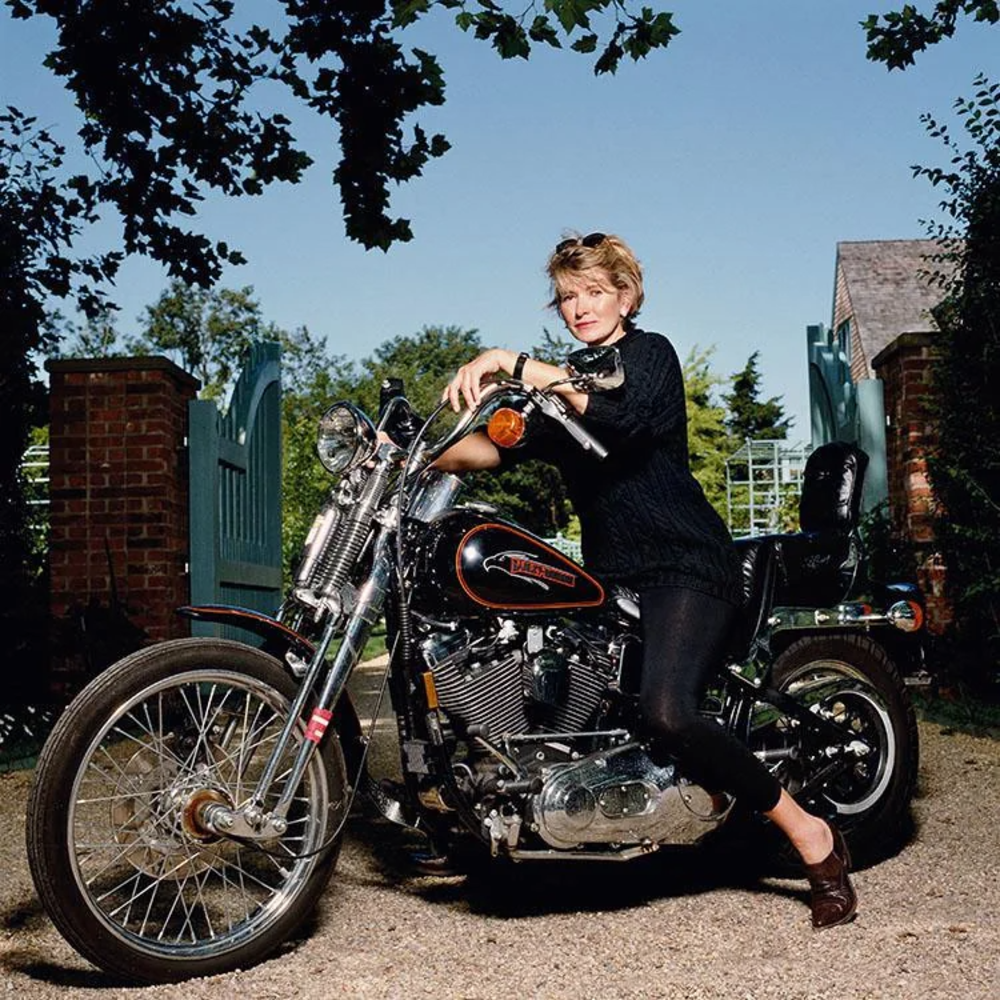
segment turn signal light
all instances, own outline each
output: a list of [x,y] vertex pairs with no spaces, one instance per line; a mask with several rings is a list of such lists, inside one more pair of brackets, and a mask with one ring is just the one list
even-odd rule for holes
[[525,419],[522,413],[509,407],[504,407],[497,410],[490,418],[487,424],[487,434],[491,441],[500,447],[507,448],[513,447],[520,443],[524,436],[525,428]]

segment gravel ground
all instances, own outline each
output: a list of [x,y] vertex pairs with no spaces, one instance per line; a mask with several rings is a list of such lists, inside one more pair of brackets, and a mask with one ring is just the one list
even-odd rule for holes
[[252,1000],[293,997],[434,998],[702,998],[800,1000],[867,998],[1000,1000],[1000,742],[944,733],[937,725],[922,724],[920,787],[914,806],[915,833],[899,855],[855,875],[861,906],[854,924],[817,935],[810,929],[804,882],[778,878],[749,883],[722,876],[706,850],[664,852],[631,864],[521,866],[468,879],[407,878],[402,869],[404,838],[397,828],[358,815],[352,820],[339,866],[311,926],[279,956],[250,970],[168,986],[123,989],[92,968],[63,941],[40,908],[28,873],[23,846],[24,809],[30,773],[0,774],[0,990],[19,997],[190,1000],[236,994]]

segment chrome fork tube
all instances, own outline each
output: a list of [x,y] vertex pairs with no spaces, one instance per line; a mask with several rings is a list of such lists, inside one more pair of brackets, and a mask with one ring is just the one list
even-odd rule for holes
[[[357,603],[348,621],[341,644],[313,710],[313,719],[317,712],[328,712],[337,701],[354,667],[360,658],[372,626],[380,617],[392,570],[392,561],[389,546],[390,531],[384,527],[379,529],[375,542],[372,571],[358,595]],[[334,623],[330,622],[325,630],[277,744],[253,795],[252,802],[260,809],[276,776],[279,757],[302,713],[311,691],[324,663],[327,650],[334,636]],[[283,781],[282,792],[274,809],[269,812],[272,817],[285,817],[304,773],[323,735],[310,736],[308,728],[291,771]]]

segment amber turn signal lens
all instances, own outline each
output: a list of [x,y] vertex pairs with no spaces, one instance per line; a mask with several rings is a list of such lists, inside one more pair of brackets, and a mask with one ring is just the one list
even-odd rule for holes
[[490,418],[487,425],[487,434],[492,441],[500,447],[508,448],[516,446],[523,439],[525,428],[525,419],[522,413],[507,406],[496,411]]

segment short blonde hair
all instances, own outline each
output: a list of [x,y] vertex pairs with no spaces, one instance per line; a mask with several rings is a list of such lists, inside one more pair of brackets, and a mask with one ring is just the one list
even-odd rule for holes
[[593,233],[586,236],[573,234],[559,242],[549,258],[546,267],[546,272],[550,280],[553,296],[549,305],[558,309],[559,301],[559,288],[561,280],[569,276],[574,277],[591,270],[601,270],[607,275],[612,286],[619,291],[629,294],[631,303],[627,319],[631,320],[639,312],[644,300],[643,277],[641,264],[629,246],[618,235]]

